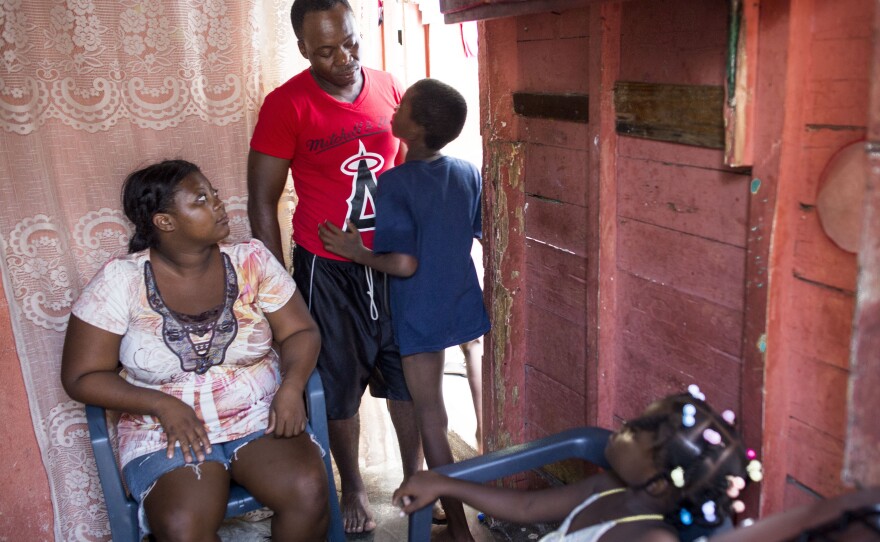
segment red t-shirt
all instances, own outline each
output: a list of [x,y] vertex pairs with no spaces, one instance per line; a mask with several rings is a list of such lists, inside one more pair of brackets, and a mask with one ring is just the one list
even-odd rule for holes
[[327,220],[340,227],[345,227],[346,219],[351,219],[360,231],[365,246],[372,248],[375,223],[374,201],[378,175],[393,166],[399,150],[399,140],[391,134],[391,117],[403,93],[400,83],[390,74],[362,67],[364,79],[362,91],[353,103],[338,101],[320,88],[308,69],[295,76],[269,94],[264,101],[250,144],[254,151],[291,161],[291,172],[298,200],[293,217],[293,239],[296,244],[319,256],[339,260],[346,260],[326,251],[318,236],[318,225]]

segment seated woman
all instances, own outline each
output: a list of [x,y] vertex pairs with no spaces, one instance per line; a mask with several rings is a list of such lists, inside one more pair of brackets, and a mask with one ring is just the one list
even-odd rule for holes
[[495,487],[449,478],[432,471],[419,472],[403,483],[394,493],[392,501],[406,513],[412,513],[441,496],[450,496],[499,519],[517,523],[562,522],[561,527],[540,539],[546,542],[679,541],[675,526],[698,524],[709,526],[720,525],[731,511],[741,512],[744,504],[737,498],[749,478],[757,482],[761,477],[761,467],[751,451],[747,451],[732,426],[732,411],[719,416],[702,399],[698,389],[694,386],[691,394],[674,395],[652,403],[640,417],[629,421],[609,438],[605,455],[612,469],[573,484],[541,490],[529,491]]
[[291,278],[268,250],[257,240],[238,244],[222,244],[230,231],[223,201],[196,165],[178,159],[155,164],[128,175],[123,188],[123,209],[135,227],[127,255],[108,261],[86,287],[73,307],[64,345],[61,375],[64,388],[73,399],[120,411],[118,442],[125,483],[140,506],[141,527],[159,540],[218,540],[217,531],[224,517],[231,479],[246,487],[255,498],[273,510],[272,540],[312,542],[325,539],[329,518],[327,483],[322,451],[306,431],[304,388],[315,365],[320,344],[319,332]]

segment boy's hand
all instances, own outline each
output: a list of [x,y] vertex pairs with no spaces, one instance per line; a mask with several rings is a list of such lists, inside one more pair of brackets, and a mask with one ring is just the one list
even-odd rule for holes
[[348,231],[343,231],[328,220],[318,226],[318,234],[326,250],[333,253],[356,262],[356,256],[366,248],[363,245],[359,231],[351,220],[347,220],[347,227]]
[[417,472],[404,481],[392,496],[392,504],[402,509],[401,514],[410,514],[434,502],[440,495],[441,487],[445,477],[430,470]]

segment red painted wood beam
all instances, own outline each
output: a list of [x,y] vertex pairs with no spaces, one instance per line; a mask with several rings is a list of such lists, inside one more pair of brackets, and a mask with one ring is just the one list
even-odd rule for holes
[[589,173],[590,177],[587,210],[591,233],[589,243],[590,247],[587,276],[587,341],[589,352],[586,365],[587,369],[586,419],[593,424],[609,428],[613,427],[615,369],[618,363],[617,280],[617,186],[618,136],[615,129],[614,84],[619,77],[620,59],[621,5],[615,2],[591,6],[590,14],[590,79],[589,83],[590,111]]

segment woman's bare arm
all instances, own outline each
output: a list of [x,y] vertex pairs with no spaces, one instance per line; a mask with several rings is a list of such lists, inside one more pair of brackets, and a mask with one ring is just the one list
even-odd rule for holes
[[62,356],[61,377],[62,385],[70,397],[81,402],[130,413],[155,416],[159,419],[168,437],[167,454],[172,456],[176,442],[180,442],[186,461],[192,461],[193,457],[204,460],[204,451],[210,451],[210,443],[204,426],[190,406],[171,396],[159,391],[132,385],[118,375],[119,352],[122,336],[107,331],[87,323],[72,315],[68,324]]
[[273,331],[273,338],[280,346],[280,358],[282,381],[272,406],[267,432],[274,432],[277,437],[289,437],[297,435],[304,431],[307,419],[303,399],[303,395],[308,379],[315,367],[321,343],[320,333],[298,289],[288,302],[279,310],[265,314]]

